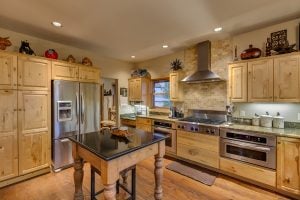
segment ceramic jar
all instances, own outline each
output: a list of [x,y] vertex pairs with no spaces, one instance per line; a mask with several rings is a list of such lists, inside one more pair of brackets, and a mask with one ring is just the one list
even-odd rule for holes
[[259,126],[260,124],[260,117],[257,115],[255,115],[252,119],[252,125],[255,126]]
[[270,115],[268,114],[270,113],[266,113],[266,115],[261,115],[260,118],[260,124],[262,127],[266,127],[271,128],[272,126],[273,117]]
[[284,117],[280,116],[279,112],[278,114],[277,112],[277,116],[274,116],[273,121],[273,127],[275,128],[279,128],[283,129],[284,127]]

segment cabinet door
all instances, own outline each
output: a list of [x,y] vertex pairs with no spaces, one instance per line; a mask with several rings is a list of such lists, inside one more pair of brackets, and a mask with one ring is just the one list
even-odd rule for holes
[[78,66],[70,63],[58,62],[52,62],[52,79],[57,80],[65,80],[78,81]]
[[0,136],[0,181],[2,181],[14,177],[18,175],[18,148],[17,143],[18,145],[17,136],[17,91],[11,90],[0,90]]
[[247,63],[240,63],[236,64],[233,64],[229,65],[229,81],[230,95],[229,97],[232,102],[247,102],[247,90],[248,92],[247,83]]
[[135,79],[129,79],[128,82],[128,91],[129,89],[128,94],[128,100],[131,101],[135,101]]
[[269,102],[273,101],[273,59],[261,59],[263,60],[248,62],[248,101],[251,102]]
[[101,83],[100,82],[100,70],[96,68],[92,67],[79,67],[79,81],[82,82]]
[[135,80],[135,86],[134,95],[134,99],[137,101],[142,101],[142,79],[140,78],[136,79]]
[[17,89],[17,56],[15,56],[3,53],[0,53],[0,89]]
[[299,102],[300,100],[300,95],[299,78],[300,74],[299,56],[288,56],[280,58],[275,58],[274,61],[274,101],[279,102]]
[[295,139],[282,137],[278,137],[277,140],[278,140],[277,147],[277,187],[280,189],[296,194],[300,194],[300,163],[299,159],[300,153],[300,141],[299,139]]
[[180,100],[179,81],[179,73],[170,73],[169,77],[170,85],[170,100],[173,101],[178,101]]
[[136,129],[140,129],[144,131],[151,132],[152,130],[152,129],[151,125],[142,124],[138,124],[137,122],[136,127]]
[[50,90],[51,86],[51,66],[50,61],[44,59],[40,59],[32,57],[26,56],[19,56],[18,59],[18,89],[23,90]]
[[50,100],[48,92],[34,91],[19,91],[18,96],[18,111],[19,147],[19,173],[24,174],[32,172],[49,166],[50,144],[50,132],[49,127],[50,121]]

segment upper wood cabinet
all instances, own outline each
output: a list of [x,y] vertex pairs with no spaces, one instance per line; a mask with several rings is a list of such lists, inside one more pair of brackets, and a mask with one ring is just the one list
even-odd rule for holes
[[0,57],[0,89],[17,89],[17,56],[8,54],[1,52]]
[[300,154],[300,141],[299,139],[295,139],[283,137],[277,137],[277,188],[299,195],[300,193],[300,158],[299,160]]
[[46,60],[47,59],[36,58],[32,56],[18,56],[18,89],[25,90],[50,90],[51,86],[51,65],[50,61]]
[[299,80],[300,74],[300,69],[299,71],[300,66],[299,64],[300,56],[296,55],[298,56],[288,56],[274,59],[274,101],[281,102],[299,102],[300,100],[300,84]]
[[52,79],[59,80],[65,80],[78,81],[78,66],[74,64],[65,62],[53,61],[52,62]]
[[17,125],[17,91],[13,90],[0,90],[0,103],[1,101],[0,108],[0,146],[0,181],[12,178],[18,176],[18,148]]
[[101,83],[100,82],[100,69],[99,69],[95,67],[88,67],[80,66],[79,69],[79,81],[82,82]]
[[268,102],[273,101],[273,59],[262,59],[260,60],[248,62],[248,101],[251,102]]
[[182,96],[183,91],[182,88],[182,84],[180,83],[182,76],[181,77],[181,72],[173,72],[169,74],[170,88],[170,101],[182,101],[183,99],[182,100],[183,94]]
[[247,102],[247,63],[238,63],[236,64],[230,64],[229,67],[229,82],[230,92],[229,97],[232,102]]
[[50,110],[50,94],[46,91],[18,91],[18,116],[19,148],[19,174],[26,174],[50,166]]
[[150,82],[151,82],[149,78],[132,78],[128,80],[129,95],[128,96],[129,101],[132,101],[143,102],[144,105],[150,105]]

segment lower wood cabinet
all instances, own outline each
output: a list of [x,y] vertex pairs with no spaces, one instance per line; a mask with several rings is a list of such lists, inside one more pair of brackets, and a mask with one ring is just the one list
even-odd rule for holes
[[50,94],[46,91],[19,91],[18,96],[18,119],[19,141],[19,175],[24,174],[44,168],[50,166]]
[[231,159],[221,158],[220,161],[220,169],[222,170],[238,176],[246,178],[258,182],[275,187],[276,187],[276,171],[249,164],[237,161]]
[[300,195],[300,162],[299,158],[300,154],[300,139],[296,139],[283,137],[277,137],[277,188],[280,189],[284,190],[288,192]]
[[184,131],[177,130],[177,156],[196,162],[209,166],[216,168],[219,168],[219,136],[206,135],[206,134],[193,133]]
[[153,131],[152,130],[152,125],[151,127],[152,120],[147,118],[137,117],[136,120],[136,128],[139,129],[149,132]]
[[121,119],[121,125],[125,126],[136,127],[136,120],[126,119]]

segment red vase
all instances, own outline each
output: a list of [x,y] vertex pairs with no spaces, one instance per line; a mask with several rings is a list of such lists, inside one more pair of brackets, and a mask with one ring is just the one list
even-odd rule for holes
[[253,48],[253,45],[249,45],[249,49],[244,50],[241,54],[241,59],[244,60],[248,59],[259,58],[261,55],[261,50],[258,48]]
[[49,49],[45,51],[45,56],[46,58],[57,59],[58,57],[58,56],[57,52],[53,49]]

